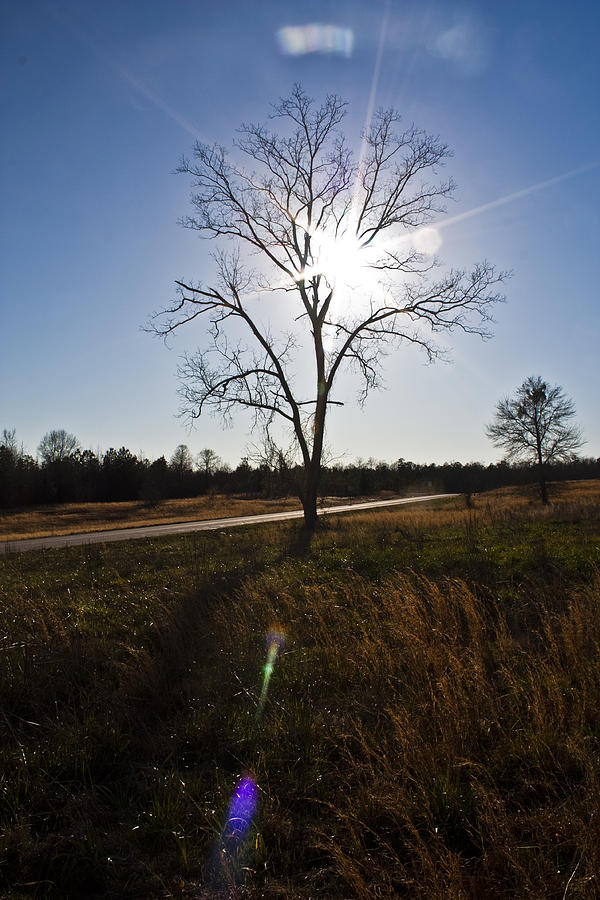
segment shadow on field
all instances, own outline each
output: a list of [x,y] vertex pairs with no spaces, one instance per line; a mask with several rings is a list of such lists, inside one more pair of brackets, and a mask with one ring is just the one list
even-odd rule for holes
[[[88,898],[229,897],[402,897],[419,900],[592,896],[600,860],[599,716],[600,583],[598,579],[598,484],[572,487],[548,509],[532,503],[526,492],[502,492],[424,509],[333,517],[318,531],[309,552],[294,526],[273,526],[7,556],[0,560],[0,753],[0,896]],[[235,788],[252,776],[258,789],[257,816],[235,871],[220,864],[225,822]],[[269,667],[265,636],[279,632],[284,644],[263,709],[263,691]]]
[[[235,691],[235,684],[222,684],[223,668],[235,682],[235,659],[224,660],[212,623],[214,610],[253,576],[289,557],[289,533],[261,530],[192,535],[176,539],[78,547],[61,550],[9,555],[2,560],[5,575],[0,593],[1,650],[0,657],[0,740],[3,754],[0,889],[11,896],[114,897],[163,895],[170,872],[192,857],[202,867],[202,847],[219,829],[216,813],[225,799],[207,795],[202,805],[200,847],[189,851],[173,821],[198,819],[198,785],[189,793],[176,773],[219,768],[225,783],[240,765],[230,742],[224,742],[219,696]],[[264,544],[257,546],[256,535],[264,536]]]

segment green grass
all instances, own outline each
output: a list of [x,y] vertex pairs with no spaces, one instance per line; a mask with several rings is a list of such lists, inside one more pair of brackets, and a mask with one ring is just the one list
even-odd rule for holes
[[[565,487],[546,510],[516,491],[481,497],[468,510],[461,499],[417,508],[328,518],[308,554],[292,554],[295,525],[281,525],[148,541],[43,551],[0,558],[0,742],[0,892],[7,897],[255,897],[580,898],[596,896],[600,874],[600,488],[591,482],[586,489]],[[236,845],[222,834],[232,794],[242,774],[251,773],[258,786],[258,807],[250,833]],[[263,716],[257,720],[268,631],[276,626],[286,633],[286,644],[275,665]]]

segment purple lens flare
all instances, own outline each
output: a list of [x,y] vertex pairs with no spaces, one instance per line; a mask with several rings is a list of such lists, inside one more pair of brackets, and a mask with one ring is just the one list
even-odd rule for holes
[[[247,837],[254,824],[258,801],[258,786],[252,774],[247,772],[240,776],[232,796],[224,826],[214,847],[213,855],[207,871],[208,881],[212,887],[219,890],[227,886],[236,888],[244,882],[245,873],[244,860],[250,849],[251,842]],[[256,715],[255,725],[259,724],[266,698],[270,679],[276,662],[285,645],[286,637],[284,630],[277,625],[273,625],[266,634],[266,646],[267,656],[263,671],[263,683]]]
[[225,830],[224,837],[238,841],[244,838],[251,826],[257,806],[258,790],[256,783],[252,777],[244,775],[239,782],[234,792],[229,808]]

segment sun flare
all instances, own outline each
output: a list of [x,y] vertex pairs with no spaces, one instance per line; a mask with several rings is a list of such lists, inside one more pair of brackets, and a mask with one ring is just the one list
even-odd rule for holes
[[376,274],[371,267],[374,260],[372,250],[364,245],[356,236],[346,234],[339,236],[332,235],[324,231],[316,231],[311,236],[311,249],[312,261],[300,275],[305,281],[317,277],[323,277],[334,292],[343,289],[345,293],[349,290],[374,291],[377,281]]
[[383,288],[380,282],[381,272],[372,267],[381,256],[373,247],[358,239],[354,233],[335,236],[324,231],[315,231],[311,236],[311,263],[299,274],[298,279],[310,283],[312,279],[321,278],[326,282],[327,289],[323,294],[323,300],[331,289],[333,295],[330,299],[327,318],[323,326],[322,339],[326,352],[333,352],[338,339],[337,323],[349,317],[363,316],[369,309],[375,297],[383,294]]
[[360,242],[354,236],[344,236],[337,238],[324,234],[316,234],[313,238],[313,244],[316,260],[314,267],[316,272],[324,276],[332,287],[343,286],[353,287],[364,279],[365,273],[365,262]]

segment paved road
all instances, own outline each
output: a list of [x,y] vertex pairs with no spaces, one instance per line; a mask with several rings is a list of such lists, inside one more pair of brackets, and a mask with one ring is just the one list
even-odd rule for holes
[[[58,548],[77,545],[159,537],[166,535],[209,530],[220,530],[234,527],[301,518],[303,514],[301,510],[275,513],[176,523],[143,526],[58,536],[8,541],[0,544],[0,553],[52,548]],[[457,494],[435,494],[393,500],[371,501],[323,508],[318,511],[320,515],[342,513],[408,504],[452,497]]]

